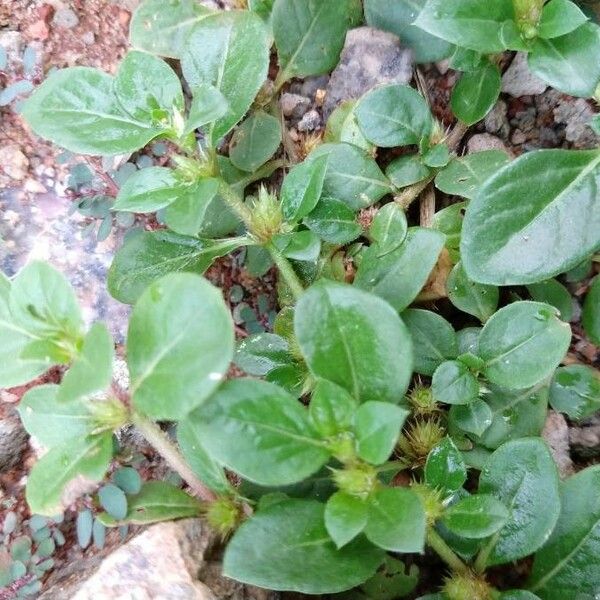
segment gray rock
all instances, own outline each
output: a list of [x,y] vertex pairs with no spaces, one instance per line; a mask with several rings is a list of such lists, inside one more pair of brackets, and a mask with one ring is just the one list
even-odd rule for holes
[[26,448],[28,436],[23,426],[16,410],[12,405],[3,403],[0,407],[0,472],[4,472],[9,470],[21,462],[23,454]]
[[574,468],[569,451],[569,427],[563,415],[557,412],[550,410],[548,413],[542,434],[543,439],[547,442],[558,468],[561,478],[565,478],[574,473]]
[[82,42],[87,45],[92,45],[95,41],[95,36],[93,32],[89,31],[84,33],[81,37]]
[[280,99],[280,103],[281,109],[285,117],[292,117],[298,119],[304,115],[312,103],[309,98],[302,95],[291,93],[283,93]]
[[497,134],[506,139],[510,129],[507,116],[507,104],[502,100],[498,100],[498,101],[490,112],[486,115],[484,123],[485,124],[485,128],[488,133]]
[[569,433],[569,438],[572,454],[577,457],[587,460],[591,458],[595,458],[600,456],[600,413],[593,416],[570,428]]
[[361,27],[348,32],[340,61],[330,78],[324,105],[324,114],[326,118],[344,100],[358,98],[376,85],[391,83],[406,84],[412,79],[413,60],[411,51],[401,46],[399,38],[393,34],[368,27]]
[[582,98],[568,98],[559,100],[557,106],[553,109],[554,121],[558,124],[565,124],[565,138],[577,148],[585,149],[588,148],[596,148],[600,143],[600,137],[593,131],[589,125],[590,120],[595,114],[594,110],[586,100]]
[[504,74],[502,78],[502,91],[514,97],[519,97],[529,95],[535,95],[543,93],[546,89],[549,86],[531,72],[527,64],[527,56],[523,53],[517,53],[510,66]]
[[467,145],[468,153],[472,153],[487,150],[501,150],[509,154],[510,153],[502,140],[497,137],[487,133],[475,134],[468,140]]
[[[107,556],[98,564],[83,565],[58,582],[40,596],[40,600],[157,600],[272,600],[278,596],[274,593],[247,586],[225,579],[221,574],[220,563],[210,557],[218,548],[217,536],[198,518],[183,521],[159,523],[150,527]],[[88,567],[96,570],[91,576]]]
[[322,123],[321,117],[318,111],[313,109],[307,112],[302,118],[297,125],[297,129],[302,132],[308,132],[313,131],[321,127]]
[[60,27],[68,29],[71,29],[77,26],[79,22],[79,19],[76,13],[70,8],[61,8],[56,11],[52,20],[52,24],[56,27]]

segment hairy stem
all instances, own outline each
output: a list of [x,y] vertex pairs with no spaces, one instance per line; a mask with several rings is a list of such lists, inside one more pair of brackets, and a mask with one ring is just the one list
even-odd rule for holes
[[284,279],[291,291],[295,299],[298,300],[305,290],[299,278],[295,272],[291,264],[272,243],[268,243],[266,247],[269,252],[281,275]]
[[478,573],[483,573],[486,568],[488,559],[498,540],[498,533],[490,539],[486,545],[482,548],[477,556],[474,565],[474,570]]
[[219,190],[225,202],[236,214],[242,221],[246,227],[250,230],[251,224],[251,213],[248,207],[244,203],[241,197],[229,184],[224,183],[220,186]]
[[209,502],[214,501],[216,497],[215,493],[211,490],[200,480],[189,466],[177,448],[168,437],[166,433],[161,430],[159,426],[148,418],[138,412],[134,412],[132,416],[133,423],[138,430],[145,438],[166,461],[169,466],[182,477],[183,480],[188,484],[194,495],[203,500]]
[[434,529],[430,527],[427,534],[427,543],[453,571],[461,573],[469,570],[467,566],[454,552]]
[[407,210],[411,203],[420,196],[420,195],[434,179],[435,175],[434,173],[422,181],[405,188],[398,194],[394,197],[394,201],[400,205],[403,210]]

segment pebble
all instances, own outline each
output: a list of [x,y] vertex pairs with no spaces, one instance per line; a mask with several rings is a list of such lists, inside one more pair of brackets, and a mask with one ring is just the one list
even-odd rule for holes
[[486,131],[493,134],[497,134],[505,140],[508,136],[510,129],[507,116],[507,104],[502,100],[498,100],[498,101],[490,112],[486,115],[484,123]]
[[70,8],[61,8],[56,11],[52,20],[52,24],[57,27],[63,27],[61,28],[71,29],[77,26],[79,22],[79,19],[76,13]]
[[369,27],[359,27],[348,32],[339,63],[330,78],[327,88],[327,94],[324,105],[324,115],[326,119],[340,103],[345,100],[358,98],[375,86],[389,83],[408,84],[412,78],[413,64],[412,52],[401,45],[399,38],[393,34]]
[[0,472],[4,472],[16,466],[21,460],[27,444],[27,434],[16,411],[12,406],[5,405],[0,407]]
[[321,116],[317,110],[314,109],[307,112],[302,118],[297,125],[297,129],[302,132],[308,132],[313,131],[317,129],[322,125],[322,121]]
[[299,94],[289,93],[283,93],[280,99],[280,103],[281,109],[285,117],[291,117],[299,119],[304,115],[312,103],[309,98]]
[[84,33],[81,37],[82,42],[87,45],[92,45],[95,41],[95,36],[93,32],[89,31]]
[[0,147],[0,169],[10,178],[16,181],[20,181],[24,180],[28,172],[29,162],[26,156],[19,148],[18,144],[10,144],[6,146]]
[[516,98],[528,95],[535,95],[543,93],[546,89],[549,86],[531,72],[527,64],[527,56],[523,53],[517,53],[511,64],[502,77],[502,92],[506,93]]
[[561,98],[553,112],[555,123],[565,125],[565,138],[577,148],[582,149],[588,149],[596,148],[600,143],[600,137],[593,131],[589,125],[591,118],[596,114],[590,105],[585,99],[581,98],[574,99],[570,97],[566,99]]
[[569,431],[569,439],[572,453],[579,458],[587,460],[600,456],[600,415],[596,414],[580,423],[576,426],[571,427]]
[[467,145],[468,153],[472,153],[487,150],[501,150],[510,155],[509,151],[502,140],[497,137],[487,133],[475,134],[468,140]]

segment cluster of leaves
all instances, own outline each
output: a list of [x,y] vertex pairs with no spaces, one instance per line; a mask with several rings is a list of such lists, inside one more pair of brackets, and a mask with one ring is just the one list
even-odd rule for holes
[[[126,399],[111,387],[114,347],[106,326],[97,322],[86,331],[73,291],[60,274],[36,261],[0,284],[0,386],[25,383],[55,364],[70,365],[60,385],[42,385],[29,390],[19,406],[23,424],[49,451],[35,464],[27,483],[27,499],[33,511],[50,516],[72,500],[78,478],[102,482],[114,455],[113,432],[132,422],[188,484],[191,494],[166,482],[134,482],[118,474],[98,491],[98,528],[202,515],[226,537],[232,534],[224,558],[224,573],[237,580],[277,590],[327,594],[360,586],[359,594],[383,600],[413,591],[419,570],[388,554],[421,553],[428,545],[450,566],[440,599],[539,598],[551,600],[568,590],[590,595],[600,584],[595,546],[598,533],[600,470],[592,466],[560,485],[552,457],[540,434],[549,404],[577,421],[600,408],[598,374],[583,365],[560,367],[571,342],[569,293],[555,277],[586,278],[600,243],[597,190],[600,173],[600,151],[534,151],[511,162],[502,152],[487,151],[460,158],[422,96],[409,86],[385,85],[339,107],[329,119],[325,140],[296,165],[277,157],[283,135],[277,93],[290,78],[329,72],[337,63],[346,31],[363,20],[360,1],[256,0],[244,11],[212,12],[189,0],[145,0],[132,18],[130,51],[115,76],[79,66],[54,72],[33,94],[23,113],[35,132],[74,152],[107,155],[133,152],[158,139],[173,145],[168,166],[149,166],[129,174],[111,208],[122,213],[158,213],[165,229],[130,232],[112,264],[107,285],[114,298],[133,305],[125,350],[131,383]],[[596,26],[582,22],[555,38],[565,10],[578,22],[570,1],[483,4],[480,0],[425,2],[414,26],[414,6],[365,1],[366,21],[391,30],[398,17],[404,25],[403,36],[429,61],[451,51],[475,66],[467,74],[498,69],[485,56],[509,49],[529,50],[532,64],[544,63],[554,78],[576,63],[596,89],[600,75],[586,65],[596,45],[573,51],[558,65],[542,53],[566,37],[596,35]],[[259,272],[277,266],[280,311],[271,318],[273,333],[256,332],[235,347],[234,320],[219,291],[200,276],[215,259],[243,247]],[[497,591],[485,580],[485,569],[535,555],[528,591]],[[427,188],[460,198],[421,226],[410,226],[406,208]],[[583,324],[591,340],[598,341],[600,280],[596,278],[585,301]],[[413,305],[445,297],[472,325],[458,331],[439,313]],[[187,103],[176,71],[157,55],[178,59],[193,98]],[[278,192],[254,185],[283,167],[287,171]],[[274,82],[266,79],[273,40],[281,69]],[[374,157],[385,148],[402,148],[402,155],[381,166]],[[82,541],[94,536],[91,514],[82,513]],[[250,377],[224,380],[232,360]],[[176,445],[156,424],[165,421],[176,424]],[[378,205],[368,227],[358,212]],[[477,83],[462,83],[472,93],[485,87]],[[348,284],[347,261],[357,269]]]
[[18,514],[9,510],[4,517],[0,538],[3,548],[0,552],[0,588],[10,589],[14,598],[25,598],[32,597],[40,591],[42,586],[41,580],[44,576],[54,565],[53,555],[57,546],[65,545],[65,539],[58,526],[62,521],[61,515],[50,518],[39,515],[33,515],[24,525],[30,534],[22,533],[23,528],[20,524]]
[[5,84],[0,87],[0,107],[4,107],[12,105],[18,111],[22,99],[31,93],[34,88],[34,84],[40,75],[40,57],[33,45],[28,45],[19,58],[20,62],[19,69],[15,72],[12,65],[9,64],[9,57],[4,47],[0,47],[0,81]]

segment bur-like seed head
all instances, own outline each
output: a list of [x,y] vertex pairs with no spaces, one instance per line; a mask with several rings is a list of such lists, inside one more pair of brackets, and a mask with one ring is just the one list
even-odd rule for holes
[[492,600],[492,589],[484,579],[471,573],[455,574],[446,580],[444,585],[443,592],[449,600]]
[[444,511],[443,496],[441,491],[433,489],[424,484],[418,483],[413,483],[411,489],[420,497],[425,513],[428,526],[433,526],[441,517]]
[[400,438],[398,445],[401,452],[413,460],[417,465],[423,463],[431,450],[441,441],[445,434],[445,430],[438,418],[431,418],[425,419],[421,418],[416,420],[409,424]]
[[222,538],[226,538],[232,533],[242,520],[243,514],[241,507],[235,500],[229,497],[223,496],[208,504],[205,509],[205,516],[208,523]]
[[338,488],[348,494],[362,498],[366,498],[375,490],[377,483],[377,473],[374,467],[361,463],[338,470],[333,470],[333,478]]
[[279,201],[275,195],[267,190],[266,186],[261,186],[258,192],[258,196],[250,207],[251,211],[251,234],[261,243],[267,243],[275,235],[281,232],[283,221],[283,216]]
[[408,396],[408,400],[416,416],[429,416],[437,413],[439,409],[437,404],[433,397],[431,388],[418,383],[410,392]]

